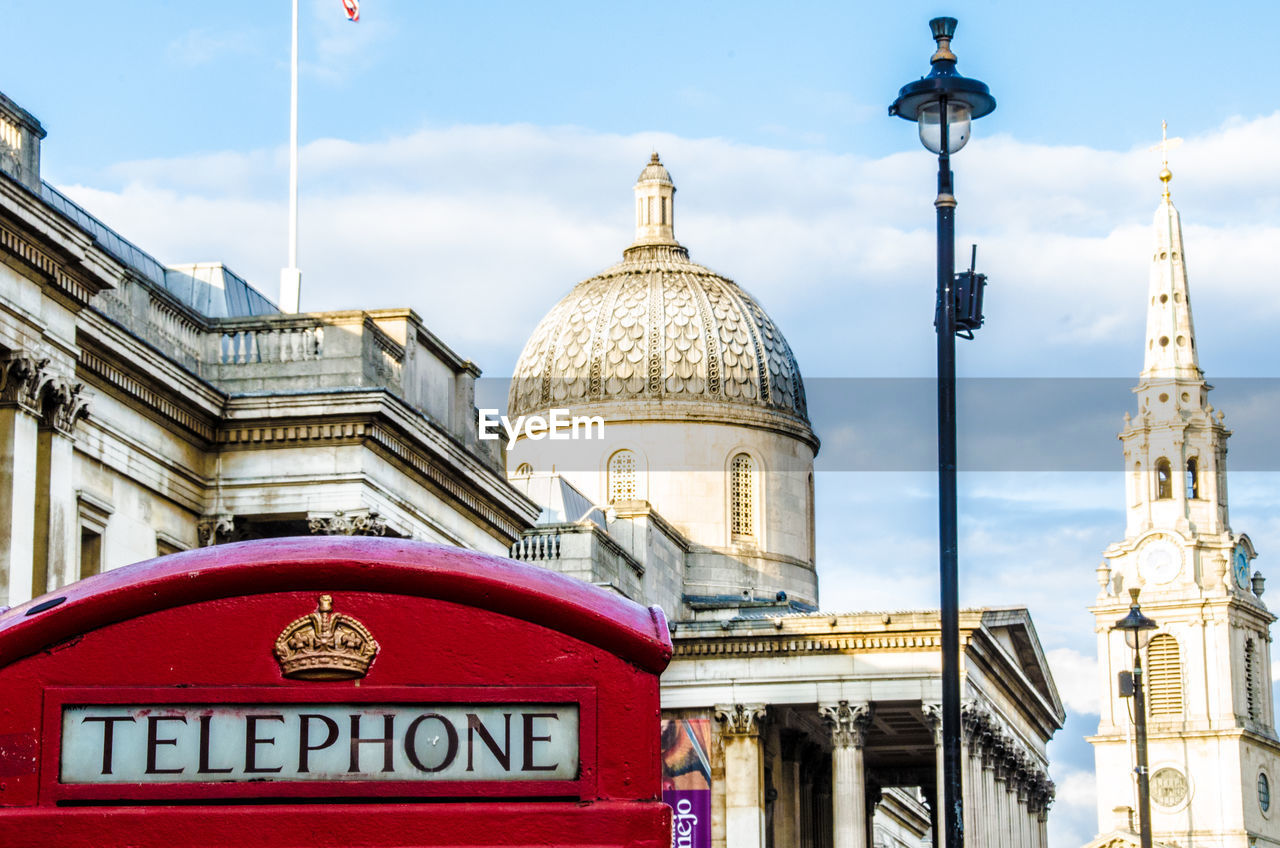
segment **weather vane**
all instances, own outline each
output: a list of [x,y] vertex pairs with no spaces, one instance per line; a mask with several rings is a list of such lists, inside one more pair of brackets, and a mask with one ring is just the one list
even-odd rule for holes
[[1179,137],[1167,138],[1167,122],[1162,119],[1162,140],[1160,144],[1148,148],[1148,152],[1160,151],[1162,158],[1162,169],[1158,177],[1164,185],[1164,198],[1168,199],[1170,195],[1169,190],[1169,183],[1172,178],[1172,174],[1168,167],[1168,152],[1180,146],[1183,140]]

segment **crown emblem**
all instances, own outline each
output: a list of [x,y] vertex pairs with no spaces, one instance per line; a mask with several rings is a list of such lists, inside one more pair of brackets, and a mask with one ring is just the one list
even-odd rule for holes
[[326,594],[319,597],[317,610],[290,623],[275,641],[274,651],[285,677],[310,680],[337,680],[363,677],[380,648],[367,628],[353,617],[332,611],[332,597]]

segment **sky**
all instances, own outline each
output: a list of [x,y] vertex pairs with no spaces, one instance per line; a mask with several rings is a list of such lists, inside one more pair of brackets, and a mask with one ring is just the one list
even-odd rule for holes
[[[1233,529],[1251,534],[1264,575],[1280,542],[1280,462],[1265,450],[1275,422],[1264,398],[1280,372],[1271,332],[1280,316],[1274,251],[1280,244],[1280,102],[1261,68],[1274,47],[1264,3],[951,3],[454,3],[364,0],[360,24],[346,23],[339,0],[302,0],[300,259],[304,310],[411,306],[460,355],[475,360],[500,395],[526,337],[571,285],[614,263],[631,238],[631,185],[653,149],[660,152],[678,187],[676,233],[696,260],[738,281],[765,306],[788,338],[809,384],[819,436],[818,557],[825,609],[923,608],[936,605],[936,482],[929,466],[933,412],[884,400],[933,373],[933,158],[919,146],[913,125],[886,115],[899,86],[928,72],[930,16],[955,15],[959,71],[987,82],[999,104],[955,160],[958,245],[979,244],[979,268],[989,274],[986,327],[961,347],[961,604],[1029,606],[1070,715],[1049,748],[1059,795],[1049,822],[1053,846],[1079,846],[1096,832],[1091,749],[1081,738],[1097,726],[1092,603],[1101,551],[1124,534],[1119,428],[1140,363],[1152,215],[1159,201],[1160,121],[1184,142],[1170,153],[1173,197],[1182,214],[1200,360],[1234,429],[1230,490]],[[289,3],[264,1],[0,3],[10,37],[0,55],[0,89],[44,122],[43,176],[163,262],[224,261],[273,297],[285,257]],[[980,449],[1014,430],[1018,449],[994,460]]]

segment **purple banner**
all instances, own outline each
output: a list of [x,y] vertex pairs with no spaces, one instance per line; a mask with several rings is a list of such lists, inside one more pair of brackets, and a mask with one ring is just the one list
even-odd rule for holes
[[673,808],[672,842],[673,848],[711,848],[710,790],[698,790],[668,790],[663,792],[663,801]]
[[662,721],[663,801],[673,808],[673,848],[711,848],[710,783],[711,770],[709,758],[711,729],[709,719],[703,718],[669,719]]

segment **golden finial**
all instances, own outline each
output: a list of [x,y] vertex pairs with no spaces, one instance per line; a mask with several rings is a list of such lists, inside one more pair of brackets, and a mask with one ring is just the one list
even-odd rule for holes
[[1149,151],[1159,150],[1162,155],[1162,169],[1159,174],[1159,178],[1164,187],[1163,196],[1167,201],[1170,197],[1169,184],[1172,178],[1172,174],[1168,167],[1168,151],[1176,148],[1182,143],[1182,139],[1177,137],[1170,139],[1167,135],[1167,122],[1162,119],[1162,140],[1159,145],[1151,147]]

